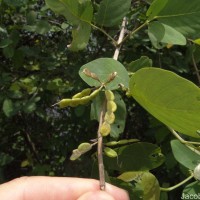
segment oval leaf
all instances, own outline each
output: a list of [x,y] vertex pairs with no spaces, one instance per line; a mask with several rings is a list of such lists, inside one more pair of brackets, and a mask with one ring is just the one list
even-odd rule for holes
[[127,13],[130,8],[131,4],[131,0],[125,0],[127,1],[121,0],[111,0],[113,1],[107,0],[102,0],[100,4],[100,6],[96,16],[96,21],[99,25],[104,26],[110,27],[113,26],[118,25],[123,18]]
[[130,91],[134,99],[151,114],[166,125],[174,129],[175,130],[187,135],[198,138],[200,137],[197,131],[200,130],[200,89],[196,85],[189,81],[179,76],[172,72],[165,70],[157,68],[143,68],[135,73],[131,78],[130,83]]
[[[101,86],[101,83],[106,83],[108,80],[110,75],[115,72],[117,73],[116,77],[106,85],[106,89],[110,90],[114,90],[119,88],[119,84],[123,84],[126,87],[128,87],[128,82],[129,78],[128,73],[124,67],[121,63],[111,58],[101,58],[90,62],[82,66],[79,72],[80,77],[85,81],[88,85],[97,87]],[[87,68],[90,72],[91,72],[96,74],[100,81],[100,82],[87,76],[83,73],[83,70]]]
[[162,43],[165,47],[167,44],[182,45],[186,45],[186,38],[179,32],[173,28],[165,24],[158,22],[151,22],[149,25],[148,34],[150,39],[152,43],[155,48],[158,48],[163,47],[159,44]]
[[187,168],[194,170],[194,169],[200,162],[200,156],[180,142],[181,141],[176,140],[172,140],[171,143],[172,151],[174,156],[177,161]]
[[182,33],[184,35],[192,38],[197,35],[199,36],[200,26],[199,20],[200,16],[200,5],[199,0],[193,0],[188,3],[188,0],[169,0],[167,1],[162,9],[158,9],[158,7],[162,7],[161,3],[158,2],[162,0],[157,0],[156,3],[161,5],[160,6],[152,8],[153,15],[158,21],[163,23],[174,28],[178,31]]
[[68,46],[72,51],[76,51],[81,50],[85,48],[88,42],[90,36],[91,28],[90,23],[92,19],[93,15],[93,9],[92,4],[90,0],[79,0],[81,1],[73,0],[66,0],[60,1],[50,0],[46,0],[46,3],[49,7],[51,9],[55,12],[59,14],[64,16],[75,28],[72,31],[72,35],[73,39],[72,43]]
[[120,171],[139,171],[150,170],[155,168],[161,165],[164,161],[164,157],[162,153],[161,154],[161,149],[156,145],[150,143],[140,142],[129,145],[113,149],[117,152],[118,156],[117,158],[109,158],[105,156],[104,159],[105,164],[109,170],[110,169]]
[[134,171],[129,171],[131,172],[126,172],[120,175],[118,178],[119,179],[124,181],[127,182],[135,181],[139,183],[143,189],[144,191],[143,196],[143,200],[159,200],[160,194],[160,189],[158,181],[154,175],[149,172],[141,171],[136,172]]

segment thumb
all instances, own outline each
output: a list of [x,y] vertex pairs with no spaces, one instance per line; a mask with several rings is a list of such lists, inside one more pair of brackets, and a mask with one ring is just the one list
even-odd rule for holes
[[95,192],[90,192],[86,193],[77,199],[78,200],[95,200],[93,199],[98,200],[115,200],[114,198],[107,193],[103,191],[93,191]]

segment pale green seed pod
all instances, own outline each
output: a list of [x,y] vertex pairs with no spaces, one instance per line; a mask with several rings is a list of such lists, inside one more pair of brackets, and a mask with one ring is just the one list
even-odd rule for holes
[[107,101],[114,101],[115,97],[113,92],[110,90],[106,90],[105,93]]
[[89,143],[82,143],[78,146],[78,150],[82,153],[80,154],[83,154],[92,149],[92,145]]
[[119,143],[116,141],[111,141],[104,144],[107,146],[115,146]]
[[105,147],[104,149],[105,155],[107,155],[109,157],[114,158],[118,156],[117,152],[112,149],[108,147]]
[[89,96],[85,96],[85,97],[80,98],[80,103],[78,104],[82,105],[87,104],[90,100]]
[[117,110],[117,106],[115,102],[113,101],[109,101],[111,100],[107,101],[107,111],[110,112],[115,112]]
[[58,103],[58,104],[60,108],[64,108],[68,106],[70,106],[70,105],[72,101],[71,99],[63,99],[59,102]]
[[70,158],[70,160],[74,161],[74,160],[78,159],[81,155],[81,153],[78,149],[74,149]]
[[103,122],[103,123],[100,128],[100,134],[104,137],[108,135],[109,135],[109,134],[111,131],[110,123],[109,125],[107,122]]
[[120,145],[128,144],[129,143],[137,142],[140,140],[136,139],[122,139],[124,140],[119,140],[118,143]]
[[125,139],[121,140],[120,141],[119,139],[118,144],[121,145],[129,143],[129,140]]
[[75,107],[81,104],[81,99],[79,98],[75,99],[71,99],[71,104],[70,102],[69,106],[74,107]]
[[131,143],[135,142],[139,142],[141,140],[135,139],[128,139],[128,142]]
[[115,119],[115,114],[112,112],[106,112],[104,117],[104,121],[105,121],[110,124],[114,123]]
[[89,98],[90,96],[90,100],[91,100],[96,97],[99,93],[100,92],[100,88],[99,88],[95,90],[90,94]]
[[72,99],[79,98],[81,98],[87,96],[91,93],[91,88],[87,88],[78,93],[73,96]]
[[81,98],[81,92],[78,93],[73,96],[72,95],[72,99]]

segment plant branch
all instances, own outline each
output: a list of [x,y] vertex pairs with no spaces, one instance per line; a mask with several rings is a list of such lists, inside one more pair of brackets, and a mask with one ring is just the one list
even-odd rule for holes
[[[107,103],[106,98],[103,104],[103,105],[103,106],[101,110],[99,120],[99,124],[97,136],[98,140],[98,148],[97,146],[98,152],[97,150],[98,158],[98,162],[99,174],[100,186],[100,190],[105,190],[105,176],[103,160],[103,138],[100,132],[100,128],[104,120],[104,118],[106,110],[106,103]],[[126,22],[127,22],[126,18],[124,18],[122,24],[122,26],[119,37],[118,42],[115,41],[116,44],[120,44],[124,37],[125,31]],[[116,49],[113,57],[116,61],[117,60],[119,55],[121,45],[116,45]]]
[[200,73],[195,60],[193,52],[192,53],[192,60],[195,71],[195,73],[197,77],[199,85],[200,85]]
[[98,145],[97,149],[98,159],[99,175],[100,183],[100,190],[105,190],[105,175],[104,171],[103,156],[103,138],[100,132],[100,129],[102,125],[105,113],[106,101],[105,99],[105,101],[102,108],[100,115],[99,122],[99,126],[97,135],[98,141]]
[[126,17],[124,17],[123,20],[120,33],[119,38],[117,42],[117,47],[114,54],[113,59],[117,60],[119,55],[122,43],[121,43],[123,39],[125,34],[127,21]]
[[172,191],[173,190],[179,187],[184,184],[190,180],[194,177],[193,174],[191,175],[187,178],[179,183],[173,186],[168,188],[164,188],[160,187],[160,190],[166,192]]
[[133,29],[127,36],[123,38],[123,40],[119,43],[117,44],[119,45],[123,44],[131,35],[133,35],[144,27],[149,23],[148,19],[147,21],[144,21],[146,22],[142,24],[138,27]]
[[105,35],[113,42],[114,46],[117,46],[117,43],[114,38],[111,37],[107,32],[95,25],[91,23],[89,24],[95,29],[99,30],[100,31]]
[[169,127],[168,128],[171,132],[181,143],[185,144],[185,146],[199,155],[200,155],[200,152],[198,150],[191,146],[192,145],[200,145],[200,143],[198,142],[193,142],[184,140],[177,132]]
[[200,142],[193,142],[184,140],[175,130],[169,127],[168,128],[170,131],[181,143],[186,144],[200,145]]

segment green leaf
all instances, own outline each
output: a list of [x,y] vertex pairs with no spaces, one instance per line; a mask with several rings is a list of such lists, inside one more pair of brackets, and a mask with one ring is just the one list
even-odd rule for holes
[[128,70],[132,72],[135,72],[140,69],[146,67],[152,67],[152,60],[148,58],[150,57],[145,56],[141,56],[140,58],[136,60],[131,62],[131,63],[128,64]]
[[158,181],[154,175],[148,172],[146,172],[142,175],[140,184],[141,184],[144,190],[144,193],[143,200],[160,200],[160,189]]
[[135,73],[131,78],[130,83],[130,91],[134,99],[151,114],[166,125],[174,129],[175,130],[187,135],[198,138],[200,137],[197,132],[200,128],[200,89],[194,84],[186,79],[179,76],[172,72],[165,70],[157,68],[143,68]]
[[75,51],[77,51],[85,48],[86,47],[90,37],[91,27],[91,26],[84,22],[83,22],[79,24],[78,27],[73,29],[72,31],[72,35],[73,39],[72,43],[68,46],[70,50]]
[[153,2],[147,11],[146,15],[148,18],[148,20],[152,20],[156,15],[157,17],[157,15],[165,6],[168,1],[169,0],[154,0]]
[[199,199],[196,197],[199,197],[199,193],[200,183],[199,181],[195,181],[195,182],[188,184],[184,189],[182,193],[182,197],[180,198],[185,199],[191,199],[190,197],[194,197],[193,199]]
[[126,110],[126,106],[122,98],[119,94],[115,92],[115,102],[117,106],[117,110],[115,112],[115,120],[113,124],[111,124],[111,134],[110,132],[111,137],[116,138],[118,138],[120,134],[124,131],[127,113]]
[[[119,84],[123,84],[126,87],[128,87],[128,83],[129,79],[128,73],[124,67],[121,63],[111,58],[100,58],[95,60],[94,60],[84,65],[80,68],[79,74],[82,79],[89,85],[91,86],[98,87],[102,85],[100,84],[102,83],[104,83],[108,81],[109,77],[113,72],[117,72],[117,74],[115,78],[110,83],[106,84],[106,89],[110,90],[114,90],[119,88]],[[101,82],[100,82],[89,77],[84,74],[83,71],[86,68],[90,70],[90,72],[91,72],[96,74]]]
[[12,58],[14,55],[15,50],[12,45],[10,45],[4,48],[3,49],[3,54],[4,54],[6,58]]
[[176,160],[184,166],[189,169],[194,170],[194,169],[200,162],[200,156],[183,144],[180,141],[176,140],[172,140],[171,142],[171,146],[173,154]]
[[14,107],[13,103],[11,99],[5,99],[3,103],[3,108],[2,108],[5,115],[8,117],[12,116],[12,115],[14,111]]
[[8,38],[1,40],[0,44],[0,48],[4,48],[8,46],[14,42],[10,39]]
[[135,184],[128,183],[116,178],[112,177],[110,177],[111,184],[112,184],[127,191],[129,195],[130,199],[139,200],[141,200],[141,196],[142,198],[144,191],[143,193],[143,188],[140,188],[142,187],[138,184],[137,183]]
[[[194,37],[196,34],[199,35],[200,29],[199,19],[200,17],[200,5],[199,0],[193,0],[189,2],[187,1],[189,0],[168,0],[165,5],[162,9],[157,9],[157,5],[154,9],[153,7],[151,12],[155,13],[150,17],[154,16],[158,21],[174,28],[178,31],[182,33],[184,35],[188,37]],[[154,3],[158,4],[162,7],[160,2],[159,4],[159,0],[158,0]]]
[[0,167],[2,167],[8,164],[13,161],[14,158],[11,156],[5,153],[1,152],[0,155]]
[[100,4],[100,6],[95,19],[96,19],[96,23],[102,26],[111,27],[117,25],[122,21],[123,17],[127,14],[130,8],[131,4],[131,0],[125,0],[127,1],[121,0],[111,0],[113,1],[107,0],[102,0]]
[[144,193],[143,194],[143,200],[159,200],[160,194],[160,189],[158,181],[154,175],[149,172],[142,171],[134,172],[136,171],[132,171],[128,172],[125,172],[118,177],[118,179],[122,180],[126,182],[130,182],[135,181],[139,183],[143,189]]
[[140,142],[113,149],[117,152],[118,156],[117,158],[109,158],[105,156],[104,159],[105,164],[108,169],[116,170],[119,171],[123,172],[128,171],[139,171],[150,170],[156,168],[161,165],[164,161],[164,157],[162,153],[161,154],[161,149],[156,145],[150,143]]
[[149,25],[148,34],[150,39],[152,43],[155,48],[159,48],[162,47],[161,42],[165,47],[167,44],[182,45],[186,45],[186,38],[179,32],[173,28],[165,24],[158,22],[151,22]]
[[51,9],[55,12],[59,14],[64,16],[74,27],[74,28],[72,32],[73,40],[71,45],[69,45],[69,46],[72,51],[76,51],[81,50],[85,48],[88,42],[90,35],[91,30],[90,23],[92,19],[93,15],[93,8],[90,0],[62,0],[58,1],[52,0],[46,0],[46,3],[49,7]]
[[28,0],[4,0],[3,2],[7,4],[9,6],[20,7],[27,3]]
[[35,32],[39,34],[43,35],[50,31],[51,27],[51,26],[47,21],[43,20],[40,21],[34,25],[30,26],[32,25],[28,25],[24,26],[24,29],[31,32]]

